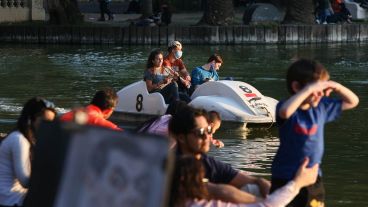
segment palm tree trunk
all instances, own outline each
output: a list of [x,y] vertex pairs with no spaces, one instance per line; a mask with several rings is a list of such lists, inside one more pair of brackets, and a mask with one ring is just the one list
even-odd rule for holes
[[67,24],[78,24],[83,22],[83,16],[80,11],[79,8],[77,0],[48,0],[47,2],[49,13],[49,18],[50,16],[49,22],[52,24],[64,25]]
[[314,0],[285,0],[284,6],[285,4],[286,8],[286,14],[283,23],[286,24],[314,24],[315,22],[315,7],[316,5]]
[[152,0],[142,0],[141,3],[141,10],[142,14],[141,18],[145,18],[149,17],[153,15],[153,4]]
[[201,19],[198,23],[198,24],[217,25],[231,25],[234,21],[234,10],[233,1],[231,0],[206,0],[204,4],[204,13]]

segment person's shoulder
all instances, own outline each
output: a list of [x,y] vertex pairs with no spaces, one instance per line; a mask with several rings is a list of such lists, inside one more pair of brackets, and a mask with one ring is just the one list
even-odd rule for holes
[[192,73],[196,73],[201,72],[199,71],[203,68],[200,66],[195,67],[192,71]]
[[6,138],[11,139],[21,139],[25,138],[24,135],[19,131],[17,130],[12,132],[8,135],[8,137]]
[[222,163],[224,162],[218,160],[213,157],[206,154],[202,154],[201,158],[202,158],[203,161],[211,165],[221,165],[226,163]]
[[20,131],[17,130],[12,132],[2,141],[2,144],[22,144],[20,145],[25,144],[29,144],[28,141]]
[[163,66],[167,66],[171,67],[171,63],[169,59],[167,58],[169,57],[165,57],[163,60]]

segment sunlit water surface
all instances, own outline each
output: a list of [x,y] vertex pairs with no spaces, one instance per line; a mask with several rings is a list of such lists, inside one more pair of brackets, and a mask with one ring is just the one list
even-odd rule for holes
[[[368,206],[367,194],[368,190],[368,149],[367,127],[368,107],[368,45],[362,44],[338,45],[294,45],[284,46],[278,45],[266,46],[184,46],[184,61],[188,69],[204,64],[211,53],[216,52],[222,55],[224,63],[220,71],[220,77],[231,77],[235,79],[250,83],[266,95],[279,99],[287,97],[285,86],[285,70],[292,60],[298,57],[305,57],[317,59],[329,69],[333,80],[340,82],[355,91],[360,98],[360,105],[353,111],[344,112],[343,116],[337,121],[327,126],[325,134],[326,146],[323,166],[324,174],[324,180],[327,192],[327,206]],[[148,54],[154,47],[144,46],[120,47],[112,46],[108,47],[92,46],[60,46],[0,45],[0,132],[7,133],[13,126],[24,102],[31,97],[38,95],[54,101],[60,114],[76,106],[80,106],[88,103],[96,90],[102,87],[110,86],[118,90],[124,86],[142,78],[143,71]],[[269,178],[271,162],[278,146],[277,128],[252,128],[245,131],[235,130],[224,126],[215,136],[224,141],[225,147],[221,149],[212,149],[210,153],[220,159],[230,163],[235,167],[257,175]]]

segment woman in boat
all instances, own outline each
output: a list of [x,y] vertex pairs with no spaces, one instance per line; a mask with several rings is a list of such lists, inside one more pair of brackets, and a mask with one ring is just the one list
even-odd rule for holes
[[[205,171],[201,161],[197,159],[193,156],[186,155],[178,158],[175,164],[175,167],[171,189],[170,203],[169,206],[182,207],[241,207],[262,207],[266,206],[279,207],[287,205],[298,193],[302,187],[312,184],[316,181],[318,172],[318,164],[315,164],[312,168],[307,168],[309,161],[307,157],[300,166],[298,172],[292,181],[291,180],[288,184],[269,195],[264,199],[258,198],[254,201],[251,200],[246,203],[231,203],[218,200],[213,196],[215,196],[211,191],[211,185],[214,185],[208,182],[204,177]],[[222,185],[224,192],[225,190],[228,194],[241,195],[245,195],[239,189],[229,185]]]
[[7,137],[5,137],[0,146],[0,206],[22,206],[23,200],[27,191],[31,168],[30,166],[34,147],[36,142],[35,132],[42,120],[46,120],[50,121],[54,119],[56,115],[53,103],[38,97],[34,97],[25,104],[17,121],[16,129],[10,133]]
[[191,74],[191,78],[192,90],[195,90],[197,87],[205,82],[212,80],[215,81],[219,80],[219,76],[217,72],[220,68],[223,62],[221,56],[217,54],[212,54],[207,61],[207,63],[202,66],[197,67],[193,70]]
[[171,73],[171,71],[167,69],[162,66],[163,62],[163,53],[160,49],[156,49],[151,52],[147,61],[147,65],[144,74],[144,80],[146,83],[147,89],[149,93],[157,92],[161,93],[164,98],[166,104],[169,104],[179,99],[178,85],[173,79],[175,75]]

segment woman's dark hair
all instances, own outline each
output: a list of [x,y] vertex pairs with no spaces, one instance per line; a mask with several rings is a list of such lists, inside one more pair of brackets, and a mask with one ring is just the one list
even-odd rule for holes
[[217,63],[223,63],[223,61],[220,55],[216,54],[212,54],[214,55],[211,55],[207,61],[207,63],[209,63],[213,61],[215,61]]
[[160,54],[163,55],[163,53],[160,49],[156,49],[152,51],[151,52],[148,58],[146,66],[146,69],[150,69],[151,68],[155,65],[153,65],[153,60],[154,60],[156,56]]
[[111,88],[105,88],[105,89],[98,91],[97,91],[92,100],[91,103],[92,104],[100,108],[102,111],[108,109],[115,107],[117,105],[118,97],[115,91]]
[[[179,113],[179,111],[188,106],[186,102],[178,100],[179,101],[174,101],[173,103],[169,104],[165,114],[169,114],[173,116],[178,113]],[[135,130],[136,132],[140,132],[145,133],[156,121],[160,119],[161,116],[157,117],[154,117],[150,119],[137,127]]]
[[299,83],[301,88],[308,84],[309,83],[320,80],[325,80],[329,79],[329,74],[327,70],[323,65],[316,61],[308,59],[299,59],[289,66],[287,73],[287,81],[286,79],[287,84],[287,88],[290,94],[295,94],[295,91],[293,91],[292,86],[292,82],[296,81],[297,82]]
[[188,106],[186,102],[179,100],[177,101],[175,101],[170,104],[169,105],[166,111],[166,114],[174,115],[178,113],[179,113],[180,110],[183,109],[183,108]]
[[185,156],[178,157],[176,161],[172,180],[171,189],[170,201],[169,206],[185,206],[186,202],[191,201],[195,199],[209,199],[208,191],[203,179],[205,175],[205,171],[201,161],[196,159],[194,156],[184,155]]
[[26,102],[17,121],[17,125],[16,129],[20,131],[23,135],[29,142],[31,147],[30,150],[30,156],[32,157],[33,148],[35,144],[36,140],[35,135],[35,126],[34,124],[37,118],[43,116],[46,109],[55,112],[54,105],[50,102],[42,98],[38,97],[33,97],[35,98],[32,98]]

